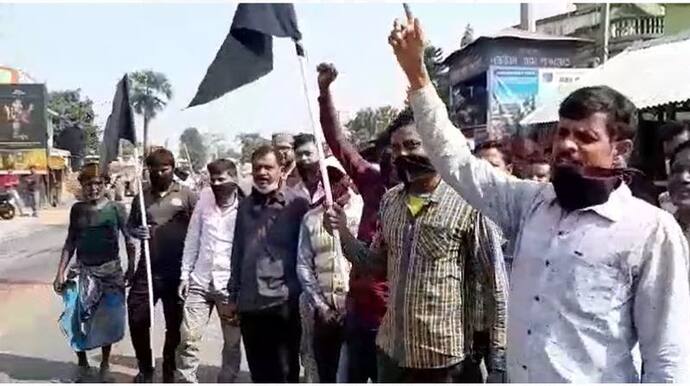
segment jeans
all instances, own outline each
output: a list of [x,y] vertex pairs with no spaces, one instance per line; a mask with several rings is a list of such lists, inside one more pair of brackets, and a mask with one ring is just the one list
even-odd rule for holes
[[[141,272],[137,272],[127,300],[128,305],[129,325],[132,342],[140,372],[145,373],[150,373],[154,371],[153,355],[150,345],[150,326],[147,284],[146,275]],[[183,312],[183,302],[177,294],[177,287],[180,281],[171,279],[163,280],[153,277],[154,306],[160,300],[162,301],[166,328],[163,355],[163,381],[167,383],[174,380],[175,366],[175,352],[180,340],[180,329]]]
[[239,325],[227,319],[231,316],[227,313],[228,297],[227,290],[217,291],[213,289],[205,290],[197,286],[191,285],[184,303],[183,320],[181,328],[181,341],[177,351],[177,377],[179,382],[198,383],[197,372],[199,365],[199,353],[204,331],[207,327],[214,306],[220,318],[224,343],[222,351],[222,363],[220,372],[217,379],[217,383],[234,383],[240,370],[241,358],[241,335]]
[[299,361],[299,356],[301,329],[297,302],[293,304],[284,304],[257,311],[240,313],[240,323],[242,336],[253,383],[298,383],[300,370]]
[[32,191],[34,192],[29,191],[26,196],[28,205],[31,209],[32,210],[32,214],[34,217],[38,215],[38,207],[40,199],[39,191]]

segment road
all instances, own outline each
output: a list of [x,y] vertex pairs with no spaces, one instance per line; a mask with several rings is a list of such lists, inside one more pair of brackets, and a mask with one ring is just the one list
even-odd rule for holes
[[[68,208],[44,210],[38,218],[19,218],[9,221],[0,221],[0,316],[0,382],[70,382],[74,374],[76,358],[58,327],[57,320],[61,312],[61,300],[52,290],[52,283],[66,233],[68,218]],[[222,340],[218,317],[214,314],[205,335],[201,353],[201,366],[198,377],[201,382],[214,382],[220,363]],[[119,383],[130,383],[137,371],[136,362],[128,333],[123,340],[113,346],[111,357],[113,379]],[[156,332],[154,342],[157,358],[157,369],[161,369],[160,360],[163,342],[163,316],[160,304],[156,308]],[[89,351],[89,359],[94,369],[100,361],[100,350]],[[239,382],[249,382],[248,368],[243,357]],[[160,383],[160,370],[156,379]]]

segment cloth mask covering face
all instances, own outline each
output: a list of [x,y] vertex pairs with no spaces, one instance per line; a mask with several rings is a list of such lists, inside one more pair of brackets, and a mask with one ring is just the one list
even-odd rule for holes
[[613,191],[620,186],[621,182],[630,181],[634,173],[640,173],[634,169],[587,167],[572,165],[559,165],[554,168],[552,182],[559,204],[567,211],[572,211],[602,204],[606,202]]
[[215,197],[216,201],[223,201],[229,198],[234,194],[237,189],[237,185],[233,182],[227,182],[227,183],[212,185],[211,186],[212,191]]
[[436,172],[429,158],[417,155],[409,155],[403,156],[396,157],[394,162],[399,179],[406,185],[407,185],[417,179],[436,173]]
[[320,170],[320,166],[318,162],[312,163],[297,163],[296,167],[301,178],[304,179],[309,176],[318,176],[319,170]]
[[152,172],[149,176],[150,177],[151,185],[155,187],[161,191],[166,191],[171,185],[173,181],[173,175],[172,173],[164,175],[160,175]]

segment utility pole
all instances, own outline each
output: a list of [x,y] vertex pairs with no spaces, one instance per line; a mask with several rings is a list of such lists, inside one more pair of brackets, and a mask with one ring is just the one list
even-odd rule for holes
[[536,21],[534,17],[534,4],[530,3],[520,3],[520,29],[530,32],[536,32]]
[[610,3],[602,3],[601,6],[601,20],[602,42],[603,46],[602,63],[604,63],[608,60],[609,54],[609,40],[610,34],[609,30],[610,26]]

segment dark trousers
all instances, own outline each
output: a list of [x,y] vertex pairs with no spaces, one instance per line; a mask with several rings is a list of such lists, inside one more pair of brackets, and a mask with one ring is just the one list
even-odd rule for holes
[[377,358],[378,358],[379,380],[382,383],[482,383],[481,377],[478,379],[474,378],[476,372],[469,365],[469,359],[452,366],[443,368],[411,368],[401,367],[391,358],[385,353],[378,351]]
[[339,365],[340,353],[344,338],[344,327],[342,323],[325,323],[317,313],[315,313],[314,318],[313,347],[320,383],[336,383],[336,378]]
[[349,383],[366,383],[370,380],[374,383],[378,382],[377,371],[377,358],[376,337],[379,329],[373,329],[363,325],[356,320],[354,315],[350,314],[346,319],[345,326],[345,336],[348,361],[346,380]]
[[240,312],[240,327],[248,363],[253,383],[298,383],[300,370],[299,355],[301,331],[299,312],[297,304],[285,304],[254,312]]
[[[154,368],[153,356],[150,346],[150,326],[147,284],[146,276],[138,271],[127,300],[130,333],[140,372],[152,372]],[[175,366],[175,351],[180,341],[180,330],[183,314],[183,302],[177,294],[177,287],[180,281],[171,279],[161,280],[153,278],[154,305],[161,299],[163,306],[166,332],[163,353],[163,382],[172,382],[174,378]]]

